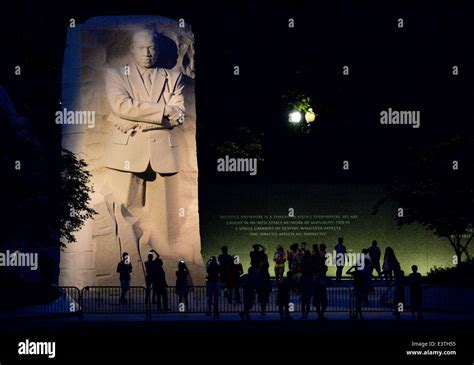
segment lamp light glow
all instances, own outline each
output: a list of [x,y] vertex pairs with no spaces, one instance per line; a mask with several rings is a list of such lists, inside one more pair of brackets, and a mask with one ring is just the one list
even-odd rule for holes
[[305,115],[305,119],[307,123],[311,123],[315,121],[316,117],[316,115],[313,110],[312,108],[309,108]]
[[302,118],[302,117],[301,113],[297,111],[294,111],[289,114],[289,122],[291,123],[295,123],[295,124],[300,122]]

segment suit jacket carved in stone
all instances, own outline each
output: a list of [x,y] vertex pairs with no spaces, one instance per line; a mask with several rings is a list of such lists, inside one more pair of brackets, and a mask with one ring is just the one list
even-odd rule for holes
[[112,111],[107,120],[115,124],[125,121],[138,123],[139,127],[128,131],[124,133],[117,128],[113,128],[113,134],[106,150],[105,166],[118,170],[138,173],[143,172],[150,166],[155,172],[164,174],[175,173],[179,171],[178,156],[178,144],[174,129],[178,127],[178,123],[170,121],[164,116],[166,104],[177,107],[184,113],[184,100],[183,91],[184,87],[183,76],[180,72],[161,68],[155,69],[151,92],[147,91],[138,68],[133,62],[121,69],[111,68],[106,69],[106,95]]

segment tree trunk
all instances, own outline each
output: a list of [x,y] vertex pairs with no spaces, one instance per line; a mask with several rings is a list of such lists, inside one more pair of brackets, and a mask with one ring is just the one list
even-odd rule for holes
[[454,250],[457,258],[456,266],[458,266],[461,261],[462,251],[459,247],[459,241],[452,235],[453,236],[448,236],[449,243],[450,243]]
[[461,263],[462,260],[463,248],[461,244],[461,238],[460,236],[456,236],[455,239],[456,249],[457,263],[456,267],[457,266]]

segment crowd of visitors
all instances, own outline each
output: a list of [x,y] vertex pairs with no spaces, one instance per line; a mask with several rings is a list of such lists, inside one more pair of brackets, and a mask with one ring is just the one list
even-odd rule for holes
[[[328,286],[347,286],[348,281],[343,281],[344,267],[348,268],[345,274],[350,278],[354,302],[354,319],[363,319],[363,307],[369,304],[369,297],[373,289],[373,278],[388,282],[393,290],[393,313],[398,319],[405,303],[405,286],[409,286],[411,314],[422,319],[422,278],[416,265],[412,265],[412,273],[406,277],[392,247],[386,247],[382,260],[381,251],[375,239],[368,248],[357,254],[360,260],[350,263],[348,251],[344,243],[344,239],[339,237],[332,253],[328,253],[326,244],[313,244],[309,250],[305,242],[292,244],[287,251],[282,245],[277,245],[272,258],[274,269],[274,281],[270,274],[270,262],[265,247],[260,244],[254,244],[249,254],[250,264],[246,274],[238,255],[231,255],[227,246],[223,246],[219,255],[210,257],[206,264],[207,278],[207,313],[215,318],[219,317],[219,304],[221,293],[229,304],[243,304],[243,309],[239,314],[242,319],[250,319],[250,314],[254,306],[264,316],[271,301],[277,305],[281,320],[292,319],[293,306],[292,295],[298,295],[303,319],[308,319],[312,306],[316,311],[318,319],[323,320],[328,306]],[[157,305],[158,310],[168,311],[167,283],[163,263],[158,253],[153,250],[149,254],[145,264],[146,276],[146,299]],[[176,276],[175,292],[180,302],[187,308],[189,291],[193,288],[190,272],[184,261],[179,261]],[[120,299],[121,304],[127,304],[126,295],[129,289],[132,266],[129,261],[128,254],[124,252],[122,260],[117,267],[122,289]],[[327,274],[329,266],[335,266],[335,276],[332,280]],[[276,292],[276,296],[272,297],[272,292]]]

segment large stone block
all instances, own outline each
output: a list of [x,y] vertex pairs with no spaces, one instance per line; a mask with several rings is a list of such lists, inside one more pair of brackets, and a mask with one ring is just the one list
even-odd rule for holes
[[[194,89],[194,37],[189,26],[181,29],[177,21],[156,16],[134,17],[97,17],[68,30],[63,69],[63,86],[62,107],[75,111],[95,111],[94,125],[63,125],[63,146],[85,159],[92,177],[94,191],[91,204],[97,213],[76,235],[77,243],[68,244],[61,257],[61,284],[81,286],[90,285],[118,285],[117,265],[123,252],[128,252],[133,266],[132,285],[144,285],[144,263],[150,250],[155,249],[164,261],[168,283],[174,286],[177,261],[184,259],[190,268],[194,284],[202,284],[205,279],[200,241],[197,181],[198,173],[196,153],[196,119]],[[134,32],[145,27],[155,31],[159,51],[157,67],[173,71],[181,72],[185,81],[184,91],[185,123],[173,129],[174,142],[179,148],[172,149],[179,169],[178,173],[164,175],[150,170],[147,176],[122,170],[113,170],[106,166],[106,159],[116,126],[107,119],[114,112],[106,95],[106,69],[124,70],[130,63],[130,53]],[[161,97],[172,106],[173,91],[168,101],[165,97],[165,91],[157,92],[159,99],[148,102],[160,104]],[[126,89],[131,94],[137,92],[135,83],[132,89]],[[137,96],[129,95],[131,99],[138,101]]]

